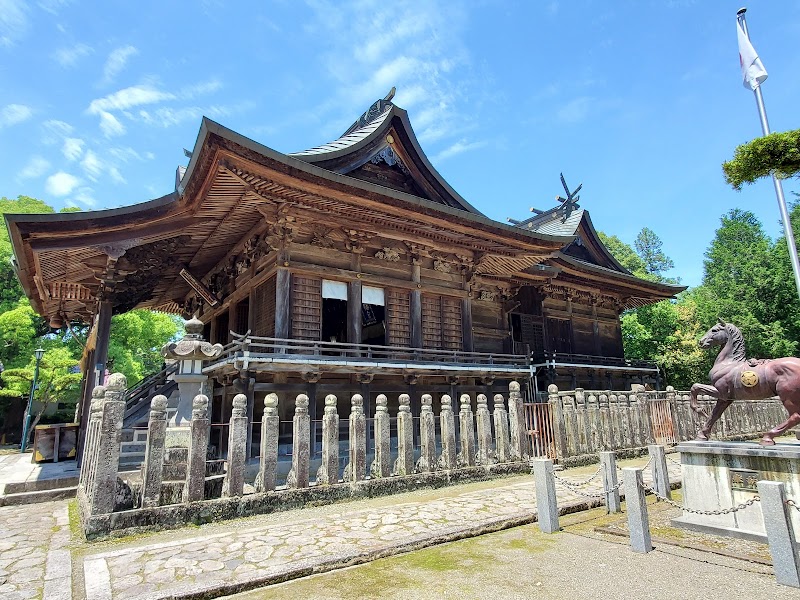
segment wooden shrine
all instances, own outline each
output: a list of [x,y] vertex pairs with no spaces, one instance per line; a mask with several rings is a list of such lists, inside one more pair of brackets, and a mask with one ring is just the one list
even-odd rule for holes
[[[438,174],[420,147],[406,113],[388,98],[377,101],[337,141],[291,155],[277,152],[204,118],[187,169],[179,169],[174,191],[156,200],[117,209],[63,214],[5,215],[15,254],[15,268],[34,309],[55,327],[75,318],[94,324],[86,362],[86,402],[107,360],[110,315],[140,307],[200,318],[206,340],[225,345],[225,353],[203,368],[212,383],[212,423],[230,417],[231,399],[239,390],[249,394],[249,417],[258,421],[264,395],[272,391],[289,397],[313,384],[311,418],[321,415],[323,394],[359,391],[366,399],[383,392],[412,393],[420,381],[428,392],[468,393],[478,384],[507,389],[509,380],[518,380],[529,393],[550,383],[601,388],[658,381],[655,366],[624,361],[619,318],[621,311],[675,296],[683,288],[640,280],[625,270],[602,245],[585,210],[552,209],[513,226],[493,221],[469,204]],[[280,418],[290,418],[292,408],[287,404]]]

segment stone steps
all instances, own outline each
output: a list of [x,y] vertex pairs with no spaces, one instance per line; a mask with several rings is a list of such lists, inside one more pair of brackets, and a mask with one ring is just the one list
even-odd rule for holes
[[13,506],[47,502],[57,500],[73,498],[76,494],[77,486],[60,488],[48,489],[34,491],[22,491],[22,492],[0,495],[0,507],[5,506]]

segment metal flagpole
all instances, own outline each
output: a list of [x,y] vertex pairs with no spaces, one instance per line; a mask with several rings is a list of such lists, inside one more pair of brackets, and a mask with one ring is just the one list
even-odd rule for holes
[[[772,172],[772,178],[778,202],[791,262],[798,294],[800,298],[800,260],[798,260],[798,254],[789,214],[785,199],[781,180]],[[754,91],[760,119],[763,135],[766,136],[770,134],[770,130],[760,85],[758,85]],[[745,34],[749,41],[750,38],[745,16],[746,8],[741,8],[737,13],[737,18]]]

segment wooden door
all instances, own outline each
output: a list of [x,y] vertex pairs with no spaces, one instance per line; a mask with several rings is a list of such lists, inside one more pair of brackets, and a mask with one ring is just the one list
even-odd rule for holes
[[410,346],[411,338],[410,293],[406,290],[390,289],[386,291],[386,298],[388,345],[406,347]]

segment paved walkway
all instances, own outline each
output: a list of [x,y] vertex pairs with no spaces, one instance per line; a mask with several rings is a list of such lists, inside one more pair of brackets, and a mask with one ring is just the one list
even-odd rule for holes
[[[42,597],[46,600],[109,600],[213,597],[373,560],[381,557],[533,521],[536,507],[534,483],[530,475],[510,478],[273,514],[91,544],[70,537],[66,501],[0,508],[0,599],[12,600]],[[558,486],[559,506],[579,506],[588,499],[563,485]],[[577,483],[588,478],[596,467],[560,472],[558,476]],[[600,477],[579,488],[581,493],[598,494],[601,490]],[[671,477],[678,478],[679,466],[670,461]],[[621,465],[645,464],[644,458]],[[650,470],[645,471],[645,481],[650,479]]]

